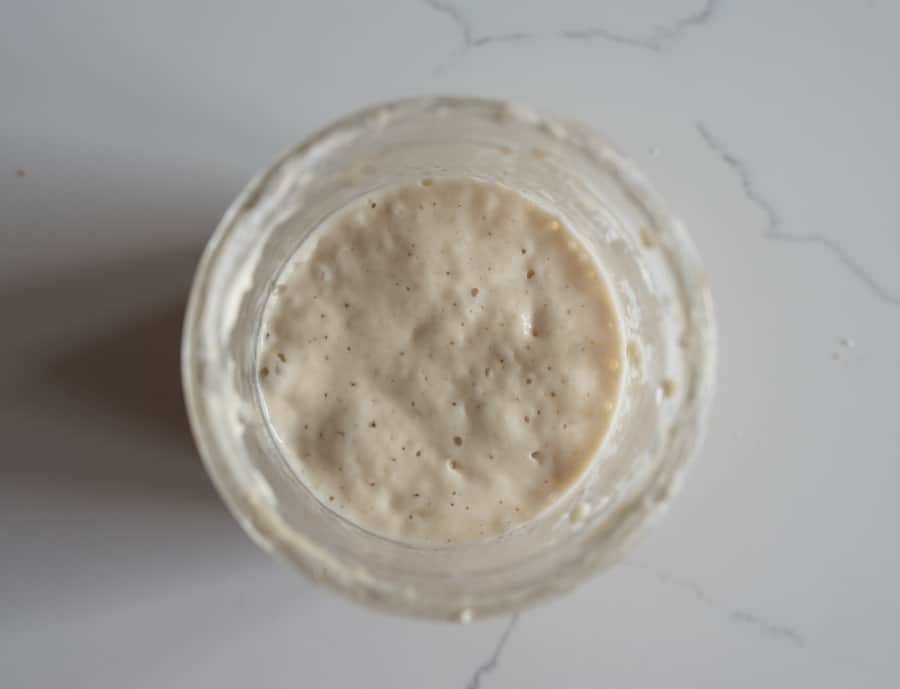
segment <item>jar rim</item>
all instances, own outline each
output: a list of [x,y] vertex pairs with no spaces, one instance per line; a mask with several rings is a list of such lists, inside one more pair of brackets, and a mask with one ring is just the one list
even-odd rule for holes
[[[509,102],[477,98],[434,96],[395,101],[362,109],[326,126],[283,154],[263,172],[253,178],[231,204],[211,237],[197,267],[185,315],[181,355],[182,378],[189,419],[202,460],[222,498],[239,523],[264,550],[284,558],[313,578],[365,603],[414,616],[441,617],[464,621],[525,606],[570,588],[616,560],[639,533],[668,505],[704,436],[713,392],[717,353],[712,299],[699,256],[683,224],[671,215],[661,197],[628,159],[616,151],[601,135],[578,123],[537,114],[529,109]],[[509,117],[545,132],[564,132],[563,142],[602,160],[616,172],[618,184],[653,213],[657,225],[666,231],[676,249],[666,257],[682,286],[681,293],[694,335],[691,354],[687,357],[691,404],[675,427],[674,447],[641,494],[617,508],[615,517],[584,542],[592,550],[560,564],[560,578],[504,591],[503,600],[477,600],[465,593],[424,604],[358,570],[352,571],[319,544],[288,526],[273,507],[235,474],[228,460],[227,451],[211,424],[203,371],[205,348],[213,346],[202,327],[211,279],[218,266],[219,249],[228,241],[240,219],[251,210],[289,162],[309,157],[324,157],[350,137],[363,136],[398,119],[444,112],[451,114],[462,110],[488,118]]]

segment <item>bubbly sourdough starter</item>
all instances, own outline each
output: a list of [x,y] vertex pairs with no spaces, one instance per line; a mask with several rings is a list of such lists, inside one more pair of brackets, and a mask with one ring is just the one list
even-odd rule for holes
[[587,250],[554,217],[511,190],[474,180],[423,180],[418,184],[371,193],[328,218],[287,265],[266,308],[259,350],[259,384],[270,422],[294,471],[324,504],[366,530],[397,540],[440,544],[478,541],[498,535],[533,517],[560,496],[585,472],[609,425],[620,389],[621,345],[617,317],[607,288]]

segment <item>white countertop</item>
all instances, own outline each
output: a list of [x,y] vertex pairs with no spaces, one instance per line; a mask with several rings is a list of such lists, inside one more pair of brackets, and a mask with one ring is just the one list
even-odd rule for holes
[[[274,687],[506,688],[571,687],[887,687],[900,685],[900,500],[900,271],[897,182],[900,177],[900,3],[885,0],[720,0],[415,2],[22,2],[2,0],[0,10],[0,304],[6,325],[0,332],[0,681],[3,688]],[[638,161],[690,228],[711,275],[720,327],[721,369],[709,437],[669,515],[624,563],[570,594],[517,616],[463,626],[409,621],[360,608],[310,584],[256,549],[220,505],[192,448],[181,408],[177,363],[181,312],[195,258],[228,202],[258,168],[332,118],[374,102],[430,92],[510,98],[591,123]]]

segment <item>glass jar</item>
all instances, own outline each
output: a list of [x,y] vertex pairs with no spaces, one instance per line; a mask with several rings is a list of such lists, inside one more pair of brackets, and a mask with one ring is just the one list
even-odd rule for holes
[[[633,165],[596,134],[579,125],[545,117],[507,103],[476,99],[420,98],[371,108],[342,120],[312,137],[250,182],[225,215],[209,243],[198,267],[187,311],[182,350],[183,381],[192,428],[207,469],[238,521],[263,548],[288,560],[305,573],[358,600],[407,614],[464,621],[511,611],[567,589],[618,559],[640,531],[669,501],[701,439],[713,390],[715,339],[711,300],[699,259],[685,231]],[[284,264],[325,217],[375,188],[414,182],[423,178],[476,178],[512,188],[565,221],[592,253],[612,290],[622,322],[626,354],[622,393],[616,416],[586,475],[566,495],[532,521],[489,542],[441,547],[412,546],[374,535],[336,515],[303,485],[281,453],[265,417],[256,379],[256,350],[264,305]]]

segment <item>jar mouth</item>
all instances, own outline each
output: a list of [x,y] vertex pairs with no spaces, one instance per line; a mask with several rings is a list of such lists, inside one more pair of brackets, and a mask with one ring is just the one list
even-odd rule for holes
[[[279,438],[279,424],[273,421],[270,407],[266,402],[265,387],[262,380],[257,379],[254,388],[255,397],[264,417],[271,445],[279,451],[283,463],[292,470],[292,476],[309,495],[309,499],[318,501],[319,505],[335,519],[340,520],[346,528],[359,532],[369,539],[376,540],[392,547],[405,549],[411,551],[417,550],[422,551],[458,552],[465,549],[474,550],[480,548],[488,548],[509,538],[515,538],[518,533],[533,528],[534,524],[546,519],[552,520],[558,504],[572,501],[573,495],[577,493],[589,476],[588,468],[602,451],[607,437],[607,428],[612,425],[611,420],[621,415],[622,403],[620,392],[622,386],[623,370],[628,371],[625,343],[617,325],[608,332],[603,335],[610,341],[606,354],[612,357],[616,366],[614,373],[604,374],[614,381],[603,393],[603,398],[609,398],[615,402],[609,402],[604,415],[598,406],[591,411],[596,412],[596,421],[590,424],[588,433],[592,434],[586,444],[587,448],[574,454],[584,459],[574,470],[563,470],[554,476],[567,476],[567,478],[555,478],[542,481],[545,485],[552,482],[559,484],[544,500],[537,499],[531,504],[540,503],[537,507],[528,511],[528,516],[517,520],[515,515],[510,511],[505,526],[500,529],[493,529],[485,526],[485,521],[491,523],[489,519],[481,519],[480,534],[478,538],[460,538],[460,533],[445,534],[439,538],[433,533],[428,533],[428,538],[405,537],[389,533],[390,529],[380,528],[367,519],[365,515],[357,514],[357,520],[336,507],[340,501],[335,498],[343,486],[331,485],[329,490],[317,490],[310,487],[311,482],[304,479],[302,470],[296,470],[304,464],[305,454],[300,454],[298,449],[292,449],[284,437],[292,437],[299,431],[299,427],[291,429],[292,420],[285,421],[287,428],[282,427],[283,436]],[[563,230],[562,235],[568,240],[566,244],[567,250],[572,250],[571,240],[577,241],[580,254],[578,268],[582,267],[587,259],[591,258],[589,247],[578,241],[578,234],[560,223],[554,208],[540,208],[523,198],[514,187],[495,183],[482,186],[482,181],[474,178],[463,178],[453,175],[437,175],[423,179],[419,179],[412,183],[406,182],[388,184],[371,189],[352,200],[349,205],[336,211],[335,216],[346,215],[349,209],[356,209],[374,207],[372,199],[378,199],[378,205],[384,207],[385,196],[389,200],[394,193],[408,193],[409,189],[439,187],[443,184],[452,186],[465,185],[484,192],[508,194],[507,201],[513,199],[518,203],[525,203],[529,213],[542,213],[547,224]],[[259,367],[264,367],[266,377],[270,376],[270,370],[285,371],[285,366],[278,361],[283,353],[274,354],[275,350],[270,349],[268,361],[263,362],[264,354],[269,337],[270,326],[274,329],[278,328],[265,317],[266,312],[278,302],[278,296],[291,278],[291,266],[303,263],[309,260],[316,247],[318,238],[328,234],[322,231],[333,219],[333,217],[317,224],[315,229],[303,241],[298,247],[295,253],[287,257],[282,266],[276,269],[272,287],[262,300],[263,306],[262,313],[257,326],[254,330],[253,339],[257,346],[253,359],[258,362]],[[606,302],[604,308],[609,310],[601,320],[620,322],[624,319],[619,305],[612,297],[612,292],[608,285],[609,279],[604,273],[602,266],[594,259],[590,265],[596,271],[597,281],[594,286],[599,286],[603,292],[601,303]],[[479,410],[483,406],[479,403],[473,405],[463,402],[461,406],[467,415],[473,414],[472,406]],[[537,407],[535,422],[541,422],[541,400],[534,400]],[[531,454],[530,465],[534,466],[541,462],[534,456],[543,454],[539,451]],[[346,430],[347,426],[353,427],[352,420],[343,417],[340,426]],[[517,313],[511,316],[508,314],[499,320],[515,318],[516,322],[523,314]],[[455,490],[448,497],[448,502],[459,501]],[[427,501],[430,508],[432,498],[440,499],[433,495],[426,495],[423,501]],[[493,396],[480,391],[479,399],[489,399]],[[487,268],[489,274],[480,276],[477,281],[489,279],[491,268]],[[494,448],[485,448],[481,456],[487,457]],[[490,502],[492,507],[496,498],[505,497],[501,495],[492,495]],[[281,343],[277,349],[291,345],[282,338]],[[478,354],[474,353],[466,357],[467,362],[471,362]],[[342,429],[335,432],[343,438],[347,435]],[[347,297],[355,304],[361,300],[357,297]],[[413,439],[407,438],[403,444],[417,443]],[[511,501],[507,498],[507,510],[512,510]],[[560,382],[565,386],[567,378],[563,374]],[[302,294],[304,292],[292,289],[292,295]],[[546,391],[545,394],[555,397],[557,392]],[[528,271],[530,281],[535,272],[533,269]],[[556,361],[552,361],[558,372],[561,368]],[[473,299],[480,292],[476,288],[472,294]],[[459,351],[461,342],[457,340],[455,350]],[[358,353],[360,349],[354,342],[353,350]],[[339,453],[332,458],[340,462],[341,458]],[[391,274],[391,280],[404,278]],[[456,401],[447,400],[454,407],[458,406]],[[489,426],[495,421],[492,417],[485,425]],[[342,484],[346,479],[342,473],[339,478]],[[406,205],[401,201],[402,212],[406,211]],[[514,250],[517,258],[520,250],[518,246]],[[503,362],[502,353],[498,353],[499,362]],[[482,283],[481,290],[483,300],[485,288]],[[494,285],[486,291],[496,290],[498,286]],[[382,330],[384,324],[379,322],[378,331]],[[329,330],[333,343],[335,339],[334,333]],[[389,467],[388,471],[392,473],[397,466]],[[444,539],[451,534],[456,540]],[[528,415],[524,417],[526,424],[530,423]],[[411,511],[417,511],[417,506],[410,506]],[[424,517],[427,520],[436,518],[432,515]],[[468,440],[466,456],[470,456]],[[312,329],[306,331],[305,337],[311,334]],[[533,414],[527,410],[522,410],[523,414]],[[504,477],[500,475],[500,484],[504,482]],[[605,499],[611,496],[603,495],[598,498]],[[515,513],[521,512],[519,507],[515,507]],[[378,333],[371,333],[372,337],[378,337]],[[302,386],[306,382],[294,381]],[[358,390],[352,390],[351,393],[360,394]],[[343,472],[344,468],[342,465],[337,471]],[[421,269],[426,276],[429,270]],[[319,307],[326,308],[320,300]],[[571,322],[581,320],[576,316]],[[448,458],[445,463],[455,463]],[[369,484],[373,489],[376,484],[374,482]],[[356,387],[356,383],[350,382],[350,386]],[[531,348],[530,344],[525,347],[526,351]],[[555,231],[547,236],[556,236]],[[571,366],[572,362],[568,360],[566,365]],[[532,384],[529,376],[526,383]],[[474,537],[475,529],[469,533]],[[518,354],[528,356],[524,351]],[[554,366],[547,366],[549,372]],[[386,374],[382,368],[382,376],[391,374]],[[545,403],[554,402],[548,398]],[[521,252],[525,254],[526,250],[522,247]],[[469,511],[470,507],[466,505],[465,510]],[[517,455],[513,452],[506,456]],[[451,208],[458,199],[454,199]],[[381,448],[387,445],[375,445]],[[577,267],[569,266],[574,271]],[[537,375],[544,375],[542,370]],[[331,386],[327,392],[332,393]],[[376,467],[375,474],[380,473]],[[502,498],[498,504],[503,505]],[[314,299],[322,297],[318,294]],[[491,461],[495,458],[491,453]],[[325,354],[326,361],[330,358]],[[494,261],[495,267],[499,261]],[[532,304],[532,310],[537,307]],[[317,394],[316,399],[322,399]],[[405,445],[401,451],[406,451]],[[542,453],[547,456],[547,450]],[[530,498],[525,498],[527,504]],[[294,358],[289,354],[288,359]],[[504,255],[503,260],[509,258]],[[452,304],[456,307],[456,300]],[[328,400],[328,393],[324,398]],[[491,573],[485,569],[484,573]],[[495,394],[504,394],[499,391]],[[517,456],[526,456],[521,453]],[[549,301],[554,301],[552,296]],[[323,339],[328,340],[328,335]],[[574,308],[575,304],[569,304]],[[479,455],[478,451],[473,454]],[[615,488],[611,485],[610,490]],[[492,234],[487,230],[488,235]],[[309,427],[304,425],[304,429]]]
[[[569,589],[589,575],[616,561],[639,533],[668,505],[703,437],[713,393],[716,355],[712,300],[698,255],[682,224],[673,217],[644,177],[599,135],[578,124],[539,115],[529,109],[506,102],[472,98],[432,97],[404,100],[371,107],[337,121],[296,146],[251,181],[231,205],[209,241],[198,266],[187,307],[182,345],[182,378],[191,427],[206,468],[235,518],[263,549],[285,559],[313,578],[365,603],[408,615],[463,620],[508,612]],[[664,284],[684,321],[679,344],[664,356],[678,360],[682,390],[656,454],[639,466],[619,494],[598,510],[588,525],[539,563],[528,560],[514,578],[507,577],[509,564],[471,571],[465,581],[450,572],[415,578],[418,570],[368,562],[366,553],[343,549],[284,518],[284,498],[273,493],[273,482],[246,458],[254,410],[245,401],[234,404],[229,396],[253,395],[239,378],[243,359],[228,350],[241,346],[237,331],[254,306],[246,296],[253,285],[268,278],[254,268],[268,250],[259,244],[259,237],[317,195],[303,186],[317,184],[314,174],[342,155],[352,155],[334,167],[349,175],[365,175],[365,156],[352,153],[408,127],[430,126],[438,138],[458,125],[486,123],[480,146],[513,147],[490,140],[489,133],[509,131],[523,146],[502,155],[544,157],[543,148],[575,160],[587,170],[586,183],[593,174],[649,221],[640,233],[651,232],[656,254],[648,270],[665,274]],[[296,196],[298,202],[286,210],[277,203]],[[481,544],[441,548],[458,553],[460,548],[478,549]],[[255,451],[264,454],[272,449],[256,440]],[[421,547],[394,543],[414,555]],[[567,183],[576,186],[581,182],[575,174]],[[355,157],[361,165],[347,165]]]

